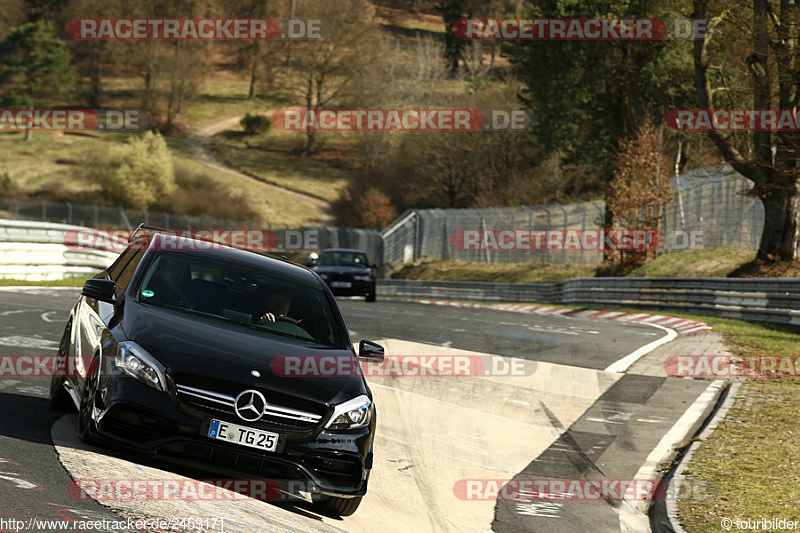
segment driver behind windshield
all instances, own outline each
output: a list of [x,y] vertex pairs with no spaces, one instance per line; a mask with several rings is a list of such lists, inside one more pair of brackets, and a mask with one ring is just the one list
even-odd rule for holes
[[265,308],[266,312],[258,317],[255,322],[260,324],[273,323],[280,317],[286,317],[290,309],[292,302],[291,296],[284,292],[271,293],[265,303]]

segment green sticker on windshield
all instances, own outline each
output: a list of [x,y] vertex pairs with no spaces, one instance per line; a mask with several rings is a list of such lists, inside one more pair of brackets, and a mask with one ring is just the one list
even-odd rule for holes
[[149,298],[154,296],[154,292],[150,290],[143,290],[141,293],[142,296],[148,298]]

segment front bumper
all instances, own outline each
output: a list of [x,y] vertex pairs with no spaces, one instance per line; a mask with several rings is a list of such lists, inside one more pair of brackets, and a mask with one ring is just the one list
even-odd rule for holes
[[179,404],[174,394],[157,391],[128,376],[101,376],[93,417],[95,424],[93,436],[110,444],[149,454],[157,459],[222,475],[240,478],[244,476],[272,479],[281,484],[286,481],[300,480],[304,491],[312,494],[343,497],[363,496],[367,491],[369,473],[372,466],[372,445],[375,426],[375,416],[369,428],[345,432],[334,432],[318,429],[309,435],[282,434],[278,451],[270,453],[207,437],[208,426],[212,417],[247,426],[246,422],[225,416],[190,416]]
[[375,281],[358,281],[346,280],[345,282],[351,283],[351,287],[336,287],[332,286],[332,283],[340,283],[344,280],[325,280],[332,293],[337,296],[366,296],[370,294],[374,294],[376,289],[376,285]]

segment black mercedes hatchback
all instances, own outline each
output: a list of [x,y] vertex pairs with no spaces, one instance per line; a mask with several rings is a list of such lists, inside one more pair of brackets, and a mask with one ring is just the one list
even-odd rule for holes
[[[60,360],[77,371],[52,379],[50,399],[53,408],[78,407],[79,434],[83,440],[143,452],[161,459],[225,475],[299,482],[301,497],[314,501],[323,513],[345,516],[354,513],[365,493],[372,464],[376,414],[371,392],[360,372],[337,376],[307,375],[291,378],[274,371],[272,362],[276,357],[321,355],[346,359],[354,369],[356,354],[343,319],[328,286],[317,274],[302,266],[250,252],[171,235],[166,231],[139,227],[127,248],[108,269],[87,281],[69,317],[59,349]],[[360,357],[382,359],[383,348],[369,341],[360,341]]]

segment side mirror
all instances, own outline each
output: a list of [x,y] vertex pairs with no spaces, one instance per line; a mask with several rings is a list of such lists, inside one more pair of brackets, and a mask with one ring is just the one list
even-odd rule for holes
[[113,280],[99,279],[89,279],[86,282],[82,290],[82,295],[91,298],[101,301],[113,304],[117,304],[116,295],[116,284]]
[[307,262],[306,260],[306,266],[308,267],[312,267],[316,265],[318,260],[319,256],[317,253],[313,252],[309,255]]
[[384,348],[380,345],[374,342],[367,340],[361,340],[359,344],[358,358],[377,361],[384,361]]

